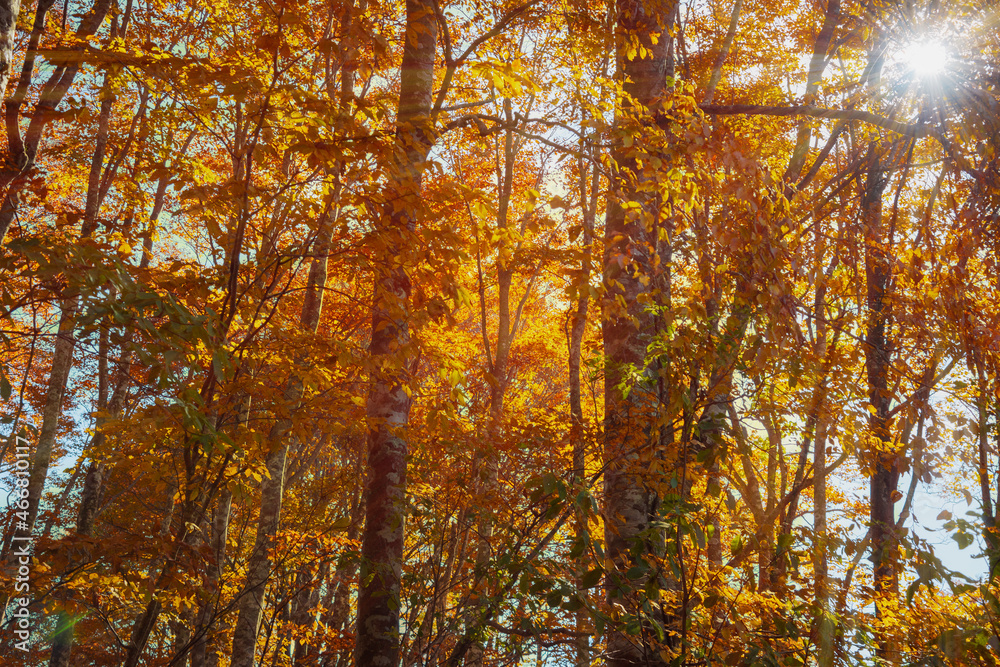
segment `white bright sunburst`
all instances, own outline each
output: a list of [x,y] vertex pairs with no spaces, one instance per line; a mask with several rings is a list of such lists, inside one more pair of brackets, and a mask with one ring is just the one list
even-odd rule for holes
[[931,78],[940,75],[945,69],[948,63],[949,55],[948,49],[939,42],[931,40],[922,40],[910,43],[900,54],[898,59],[901,65],[907,68],[915,75],[921,78]]

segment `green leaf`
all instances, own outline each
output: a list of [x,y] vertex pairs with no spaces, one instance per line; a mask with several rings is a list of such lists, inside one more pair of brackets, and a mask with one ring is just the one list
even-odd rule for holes
[[604,573],[603,568],[597,568],[589,571],[582,576],[580,580],[580,588],[584,590],[592,588],[598,585]]

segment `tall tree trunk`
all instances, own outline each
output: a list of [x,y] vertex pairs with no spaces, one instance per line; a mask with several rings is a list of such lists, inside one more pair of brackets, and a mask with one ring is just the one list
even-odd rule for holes
[[72,365],[75,346],[75,320],[79,306],[79,294],[73,294],[63,299],[58,333],[55,342],[45,401],[42,412],[42,424],[34,450],[28,484],[28,504],[26,521],[18,522],[14,536],[22,540],[29,539],[36,521],[55,442],[64,398]]
[[971,351],[977,375],[977,390],[976,399],[977,409],[978,453],[978,472],[983,519],[983,535],[985,546],[984,552],[987,558],[987,574],[989,582],[993,580],[1000,560],[1000,543],[996,531],[996,517],[990,485],[989,462],[990,445],[988,420],[989,416],[989,386],[983,350],[977,348]]
[[[867,170],[861,201],[861,215],[864,234],[868,321],[864,346],[867,381],[870,406],[869,428],[871,437],[869,450],[870,488],[871,558],[874,566],[874,587],[876,598],[876,617],[882,620],[884,603],[896,594],[897,542],[895,528],[894,504],[898,498],[898,454],[893,448],[889,425],[890,396],[888,392],[889,348],[887,330],[890,314],[887,290],[891,276],[886,246],[889,241],[882,218],[882,196],[887,183],[887,174],[882,168],[875,144],[870,144]],[[876,652],[879,658],[894,665],[899,659],[890,642],[882,637]]]
[[[231,658],[231,667],[252,667],[255,659],[258,632],[263,611],[263,601],[266,585],[270,577],[272,565],[270,551],[279,524],[288,447],[284,442],[291,420],[286,417],[273,426],[268,437],[268,443],[272,448],[266,463],[268,476],[261,483],[261,504],[255,541],[248,565],[246,580],[238,606],[239,612],[233,635]],[[302,397],[302,383],[295,379],[285,396],[295,403]]]
[[826,452],[827,420],[822,418],[818,427],[814,455],[814,532],[815,536],[814,559],[815,600],[817,619],[817,667],[832,667],[833,661],[834,635],[836,631],[836,624],[831,612],[829,601],[828,564],[827,545],[828,541]]
[[[30,537],[36,520],[56,438],[63,400],[73,362],[75,343],[75,320],[80,300],[79,292],[69,287],[69,293],[64,295],[59,330],[54,347],[52,367],[43,412],[43,421],[36,446],[28,486],[28,516],[26,521],[17,526],[19,537]],[[91,161],[85,203],[85,213],[80,234],[80,240],[88,239],[96,230],[99,205],[99,185],[108,140],[111,105],[111,99],[102,102],[94,152]],[[110,83],[106,74],[101,90],[108,90]],[[112,29],[112,36],[117,28],[117,21]]]
[[191,644],[191,627],[195,619],[195,610],[191,608],[185,608],[178,615],[177,619],[170,621],[169,626],[174,635],[173,640],[173,647],[174,657],[171,662],[172,667],[187,667],[190,657],[190,653],[189,648]]
[[[836,29],[841,19],[840,8],[841,0],[826,0],[826,6],[822,23],[816,37],[807,77],[805,96],[805,104],[816,104],[816,98],[828,60],[827,55],[830,49]],[[806,162],[813,126],[807,122],[799,123],[795,145],[784,177],[787,182],[797,180]]]
[[713,66],[703,99],[703,105],[712,103],[717,87],[721,80],[723,67],[732,47],[737,31],[743,0],[735,0],[731,14],[730,23],[715,60]]
[[[34,72],[34,66],[38,55],[41,36],[45,29],[47,15],[55,0],[37,0],[36,9],[32,29],[27,46],[24,60],[16,89],[9,99],[5,99],[5,126],[8,142],[8,148],[6,157],[7,167],[0,176],[0,182],[6,183],[14,179],[22,168],[28,167],[20,129],[20,111],[26,98]],[[6,196],[1,200],[3,208],[0,212],[0,246],[2,246],[5,236],[14,217],[15,209],[7,214],[4,209],[16,207],[16,196],[12,199]],[[16,30],[17,12],[14,12],[10,29],[11,49]],[[5,89],[2,94],[6,95]]]
[[[586,164],[581,157],[580,164],[580,189],[583,229],[584,256],[577,285],[579,292],[570,332],[568,368],[569,374],[569,403],[571,423],[570,438],[572,449],[572,475],[574,486],[583,486],[586,478],[586,425],[583,414],[581,373],[582,345],[585,334],[590,301],[590,281],[592,270],[593,237],[600,177],[600,172],[596,164],[591,166],[591,183],[588,188]],[[576,630],[579,634],[575,642],[575,667],[588,667],[591,663],[589,638],[584,633],[588,627],[586,609],[581,609],[575,614]],[[574,517],[574,529],[578,540],[589,542],[588,535],[589,513],[578,507]],[[589,564],[584,551],[575,564],[578,581],[587,571]]]
[[[481,482],[486,503],[479,521],[476,567],[478,573],[486,573],[492,549],[491,540],[494,528],[490,507],[494,506],[492,495],[497,483],[499,466],[496,444],[503,437],[502,426],[505,399],[510,380],[508,373],[511,349],[519,330],[524,306],[530,296],[533,280],[529,280],[524,292],[512,314],[511,295],[514,270],[509,264],[497,262],[497,328],[495,349],[491,352],[486,314],[485,293],[481,264],[477,250],[477,264],[479,268],[479,289],[482,332],[487,361],[487,370],[490,380],[490,394],[486,430],[486,447],[481,451],[477,451],[473,462],[474,482]],[[497,226],[503,240],[508,237],[502,232],[508,229],[517,150],[512,129],[508,129],[504,136],[503,170],[499,177],[499,194]],[[484,648],[479,641],[473,643],[466,656],[466,666],[479,667],[483,664]],[[466,613],[467,624],[478,622],[481,604],[478,592],[474,592]],[[503,105],[507,123],[514,122],[511,100],[506,98]]]
[[[261,622],[263,597],[271,568],[269,550],[279,523],[286,475],[285,470],[288,452],[287,434],[291,426],[291,418],[283,418],[276,423],[269,434],[267,467],[270,476],[262,482],[261,507],[254,549],[249,563],[245,591],[239,603],[239,613],[234,631],[231,659],[231,667],[252,667],[256,648],[256,636]],[[328,272],[328,263],[334,228],[340,213],[340,196],[342,191],[341,168],[339,164],[334,169],[335,187],[328,210],[323,214],[314,248],[315,258],[311,264],[301,318],[301,326],[305,331],[316,333],[321,316]],[[354,68],[348,62],[354,51],[352,47],[341,44],[344,57],[339,104],[340,111],[346,113],[350,111],[354,85]],[[294,411],[302,399],[304,387],[299,377],[292,377],[284,395],[289,409]],[[353,6],[347,6],[343,13],[341,42],[348,39],[353,17]]]
[[[340,560],[331,580],[328,584],[328,591],[322,606],[324,610],[321,619],[321,624],[327,636],[333,633],[340,633],[348,629],[351,609],[350,599],[353,579],[357,573],[358,565],[357,559],[353,557],[345,557]],[[362,490],[358,488],[358,492],[352,503],[350,514],[351,521],[348,527],[346,537],[350,543],[354,543],[361,534],[364,507]],[[325,659],[322,665],[336,667],[347,667],[351,661],[351,651],[345,648]],[[319,644],[310,647],[306,665],[318,664]],[[360,472],[363,462],[358,460],[360,482]]]
[[191,667],[217,667],[219,660],[219,643],[213,630],[217,617],[217,610],[222,592],[222,583],[225,570],[225,559],[232,500],[232,493],[225,487],[220,494],[213,516],[211,536],[214,561],[210,566],[208,574],[209,580],[216,590],[200,609],[195,634],[195,640],[191,650]]
[[[814,552],[813,556],[814,578],[814,598],[816,610],[817,654],[817,667],[831,667],[833,658],[834,634],[836,627],[829,604],[828,567],[827,475],[826,446],[828,417],[820,405],[815,441],[813,461],[814,473],[813,495],[814,515]],[[827,282],[825,278],[816,288],[813,313],[816,324],[815,333],[815,356],[817,363],[827,357],[827,323],[826,302]],[[815,233],[817,256],[814,270],[818,276],[825,246],[821,232],[818,228]]]
[[309,640],[292,639],[293,646],[290,650],[293,665],[304,665],[311,645],[319,641],[315,633],[316,623],[315,610],[319,602],[322,585],[328,574],[328,566],[325,562],[315,577],[308,567],[304,565],[297,578],[296,585],[298,589],[295,594],[294,603],[294,608],[291,614],[291,623],[301,632],[303,628],[308,628],[310,632]]
[[[641,561],[629,553],[642,532],[648,527],[653,498],[642,478],[643,461],[651,455],[651,431],[657,399],[647,368],[646,353],[652,323],[640,300],[645,281],[652,273],[656,239],[647,238],[646,219],[658,220],[656,201],[641,185],[633,148],[626,148],[624,133],[635,127],[652,127],[651,109],[666,91],[670,40],[668,34],[676,9],[675,0],[620,0],[617,8],[616,47],[618,54],[618,73],[625,95],[616,118],[616,135],[612,156],[617,166],[608,207],[603,265],[606,295],[602,303],[604,343],[607,365],[605,373],[605,537],[608,563],[605,585],[610,604],[630,615],[640,614],[642,582],[629,582],[624,573]],[[620,624],[611,623],[607,636],[607,664],[611,667],[663,664],[658,649],[644,636],[635,639],[626,634]],[[641,380],[634,386],[624,386],[629,380],[629,369],[639,369]],[[668,632],[678,632],[675,621],[668,618]],[[642,48],[632,46],[635,40]]]
[[[261,485],[261,505],[254,548],[251,554],[245,586],[238,605],[239,612],[234,630],[230,665],[250,667],[254,663],[257,636],[263,615],[264,592],[272,570],[270,550],[280,522],[284,489],[289,482],[286,466],[288,455],[287,434],[291,427],[291,415],[280,419],[272,428],[267,439],[267,462],[268,476]],[[338,164],[332,170],[335,187],[328,203],[328,209],[321,218],[318,235],[313,248],[314,259],[310,266],[301,319],[301,328],[311,333],[316,333],[322,312],[334,226],[339,218],[342,166]],[[355,64],[351,61],[357,49],[350,44],[349,35],[353,21],[354,5],[347,5],[341,17],[341,37],[340,48],[341,84],[338,102],[341,113],[349,113],[353,102]],[[299,377],[293,375],[285,391],[285,403],[291,412],[297,409],[304,395],[304,385]],[[211,665],[217,664],[218,654],[209,650],[205,663]],[[206,606],[205,622],[210,624],[214,620],[212,610]],[[331,18],[324,39],[329,39],[332,26]],[[224,538],[218,549],[221,556],[225,546]],[[196,647],[199,653],[205,652],[208,647]],[[224,535],[225,527],[216,530]]]
[[[76,534],[81,537],[92,537],[95,521],[99,507],[99,501],[103,488],[105,464],[93,457],[88,467],[82,491],[76,526]],[[64,612],[60,614],[49,663],[50,667],[69,667],[74,638],[73,625],[68,614]],[[130,365],[128,350],[123,355],[122,367],[110,400],[107,400],[106,389],[99,390],[98,411],[108,411],[114,418],[122,413],[128,386]],[[106,436],[102,429],[105,419],[99,418],[91,449],[97,453],[103,448]],[[91,558],[89,553],[85,551],[72,559],[73,564],[90,562]],[[107,386],[107,371],[100,373],[100,381],[103,388]],[[106,348],[101,365],[106,368]]]
[[367,403],[368,435],[368,484],[361,558],[361,579],[354,660],[358,667],[386,667],[398,664],[400,653],[399,631],[400,590],[405,514],[407,435],[410,401],[406,392],[409,340],[408,312],[411,286],[404,261],[406,239],[412,234],[420,204],[421,171],[431,143],[430,115],[434,82],[435,46],[438,26],[434,3],[429,0],[407,0],[395,145],[396,160],[386,221],[375,231],[383,240],[383,255],[376,260],[370,352],[374,368]]
[[[101,203],[100,185],[108,141],[112,103],[111,98],[102,100],[98,123],[98,128],[89,176],[81,238],[89,238],[96,229]],[[122,346],[122,359],[118,378],[109,403],[107,394],[108,378],[108,362],[107,358],[109,328],[102,329],[100,345],[98,411],[108,410],[115,418],[122,413],[127,390],[131,365],[130,335]],[[87,470],[77,518],[77,535],[91,537],[105,482],[105,463],[92,458]],[[74,639],[73,626],[66,614],[61,614],[50,657],[50,667],[67,667],[69,663]],[[91,445],[93,451],[98,452],[103,448],[106,437],[101,428],[105,420],[101,417]],[[72,348],[67,359],[66,379],[62,379],[63,393],[72,363]],[[101,89],[106,93],[112,84],[106,73]],[[144,269],[149,263],[148,247],[139,266]],[[111,36],[118,34],[117,17],[112,26]],[[44,19],[43,5],[39,3],[39,15]],[[89,561],[90,555],[86,553],[81,555],[85,562]],[[159,215],[159,210],[154,207],[153,220]],[[116,294],[110,293],[108,299],[114,299]],[[44,485],[45,477],[43,473],[40,481]],[[50,444],[47,456],[52,456]],[[58,422],[58,412],[53,419]]]
[[[149,567],[152,583],[151,598],[144,610],[134,621],[123,663],[124,667],[137,667],[159,618],[163,605],[155,593],[170,575],[176,556],[185,545],[192,546],[200,539],[196,530],[191,531],[192,519],[201,519],[193,513],[201,511],[198,504],[210,502],[215,489],[211,489],[207,498],[196,501],[193,495],[205,487],[197,481],[193,484],[189,481],[181,498],[175,551],[172,557],[162,553],[155,558]],[[220,344],[225,339],[238,307],[237,280],[246,222],[246,197],[241,204],[231,246],[228,250],[225,264],[228,268],[228,287],[221,311],[222,326],[215,331],[214,344]],[[217,385],[216,364],[208,365],[200,392],[200,398],[211,412],[215,413],[213,429],[217,427],[218,414],[215,395]],[[182,445],[185,450],[185,473],[188,480],[197,480],[198,443],[194,438],[186,437]],[[164,537],[170,534],[176,502],[174,502],[161,532]],[[234,170],[242,174],[242,160]],[[247,183],[250,177],[250,168],[245,169]],[[149,256],[144,252],[143,261]],[[158,571],[158,575],[151,574]]]
[[[262,616],[264,592],[272,569],[270,551],[280,522],[288,448],[288,433],[292,424],[291,414],[297,409],[304,395],[304,386],[300,377],[294,376],[285,391],[285,403],[290,415],[279,418],[270,431],[267,440],[268,459],[266,463],[268,475],[261,483],[261,505],[254,547],[251,553],[244,590],[238,605],[239,611],[233,637],[231,667],[252,667],[256,650],[256,639]],[[301,318],[301,327],[312,334],[317,331],[322,310],[336,207],[323,216],[315,249],[315,258],[311,264]]]
[[[81,460],[66,483],[54,505],[51,513],[46,519],[41,531],[41,537],[46,540],[51,534],[52,529],[56,522],[60,520],[60,515],[65,507],[68,500],[74,492],[81,477],[84,477],[88,469],[83,466],[84,461]],[[85,450],[90,448],[92,443],[88,442],[84,447]]]

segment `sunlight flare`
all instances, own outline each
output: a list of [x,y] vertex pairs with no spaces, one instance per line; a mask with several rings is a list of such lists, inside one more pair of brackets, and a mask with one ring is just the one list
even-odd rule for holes
[[917,76],[923,78],[930,78],[940,75],[948,64],[949,52],[947,48],[939,42],[931,40],[921,40],[910,43],[901,53],[898,61]]

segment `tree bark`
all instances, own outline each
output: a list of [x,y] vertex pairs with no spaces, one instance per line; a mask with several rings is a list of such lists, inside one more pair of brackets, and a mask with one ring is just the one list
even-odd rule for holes
[[723,66],[731,50],[737,30],[742,7],[743,0],[735,0],[731,14],[729,26],[718,54],[714,62],[712,70],[703,100],[703,104],[710,104],[713,102],[716,89],[721,79]]
[[[5,101],[5,128],[8,140],[7,161],[9,165],[0,178],[0,182],[7,183],[17,176],[18,172],[27,165],[19,122],[21,108],[25,100],[34,72],[34,68],[41,36],[45,29],[45,21],[48,12],[54,4],[54,0],[37,0],[34,21],[17,87],[11,97]],[[8,213],[5,209],[16,207],[17,194],[12,199],[6,195],[2,200],[3,204],[0,210],[0,247],[3,242],[16,211],[12,210]],[[11,40],[15,31],[17,17],[14,13]],[[6,89],[2,94],[6,95]]]
[[[514,269],[509,263],[497,262],[497,325],[495,349],[491,353],[486,315],[485,292],[480,259],[477,253],[477,264],[479,268],[479,290],[483,341],[486,352],[490,391],[486,429],[486,447],[475,453],[473,465],[474,482],[481,482],[485,502],[479,523],[479,537],[476,556],[476,569],[479,574],[487,571],[492,549],[491,541],[494,525],[490,509],[494,504],[491,496],[497,484],[499,465],[496,444],[502,437],[502,427],[505,399],[510,382],[509,373],[510,353],[520,327],[523,309],[530,295],[534,280],[529,280],[524,292],[512,314],[511,297]],[[517,153],[513,130],[509,129],[504,134],[503,170],[499,177],[499,193],[497,230],[506,230],[510,223],[510,208],[514,182],[514,170]],[[475,641],[467,653],[465,664],[469,667],[481,667],[484,659],[484,648],[481,642]],[[478,592],[474,592],[466,613],[467,624],[477,622],[481,605]],[[508,123],[514,120],[511,99],[504,99],[504,110]]]
[[376,262],[370,352],[374,367],[367,404],[368,435],[368,484],[361,558],[361,579],[354,660],[357,667],[389,667],[399,663],[400,649],[399,633],[400,589],[405,513],[407,435],[410,401],[406,391],[409,342],[408,314],[411,286],[403,253],[406,238],[414,231],[420,200],[421,170],[431,143],[430,115],[433,94],[437,23],[435,4],[429,0],[407,0],[405,31],[395,140],[396,160],[387,219],[376,232],[384,241],[384,255]]
[[[675,0],[620,0],[617,7],[616,46],[618,54],[618,74],[626,95],[616,116],[616,133],[612,156],[617,166],[608,207],[603,258],[605,295],[602,305],[605,361],[605,536],[607,556],[606,591],[610,604],[631,616],[640,614],[642,582],[630,582],[623,574],[642,561],[629,554],[634,543],[647,528],[654,498],[642,480],[643,459],[650,456],[652,436],[650,429],[657,404],[656,388],[647,367],[646,351],[653,325],[639,298],[653,269],[656,244],[646,230],[646,218],[656,220],[659,214],[655,199],[640,184],[636,159],[623,140],[631,125],[637,121],[640,128],[654,125],[649,110],[666,93],[670,40],[667,35],[675,17]],[[663,664],[658,650],[645,635],[635,639],[613,622],[607,633],[607,663],[609,667]],[[678,632],[675,619],[667,618],[668,632]],[[634,383],[629,370],[636,369],[640,379]],[[629,48],[636,40],[643,49]],[[637,207],[628,213],[625,206]]]
[[[808,73],[804,100],[807,105],[815,104],[815,98],[820,86],[827,62],[827,56],[838,24],[840,20],[840,0],[827,0],[823,21],[815,39],[813,52]],[[811,136],[811,127],[809,123],[801,123],[798,128],[796,140],[785,176],[786,182],[798,179],[806,160]]]
[[[876,148],[874,144],[869,146],[868,166],[861,199],[861,211],[865,248],[865,262],[868,320],[864,348],[869,401],[871,407],[869,420],[870,442],[869,452],[870,488],[871,560],[874,566],[874,581],[876,617],[883,618],[883,601],[895,596],[897,587],[896,558],[897,541],[895,527],[894,505],[897,499],[899,471],[897,452],[893,448],[889,421],[890,397],[888,390],[888,377],[890,348],[887,335],[890,307],[887,291],[891,277],[889,261],[885,248],[888,241],[882,218],[882,196],[887,183],[886,172],[882,169]],[[890,642],[882,637],[876,652],[879,658],[894,664],[899,659]]]
[[[826,448],[828,417],[823,410],[823,406],[819,406],[813,461],[814,469],[813,499],[814,509],[814,600],[816,608],[817,656],[818,667],[831,667],[833,659],[834,636],[836,625],[831,613],[829,601],[828,568],[827,471]],[[815,334],[815,357],[817,362],[827,357],[827,324],[826,301],[827,283],[824,279],[817,287],[814,304]],[[824,246],[821,233],[818,228],[815,233],[817,248],[817,259],[814,269],[818,275]]]
[[37,517],[58,428],[64,398],[72,365],[76,342],[75,333],[75,320],[79,306],[79,294],[74,294],[64,298],[58,333],[56,337],[45,401],[42,412],[42,424],[34,451],[28,485],[28,497],[27,520],[17,525],[15,535],[22,539],[29,539]]
[[[257,634],[263,611],[263,598],[267,582],[270,577],[272,564],[269,553],[279,524],[288,446],[283,441],[290,425],[290,419],[283,419],[271,429],[267,443],[273,447],[266,464],[268,476],[261,483],[261,504],[255,541],[248,565],[246,581],[239,605],[239,612],[233,635],[231,658],[231,667],[252,667],[255,659]],[[297,402],[301,397],[302,391],[301,382],[294,381],[285,397]]]
[[1000,561],[1000,543],[996,531],[996,517],[990,485],[989,462],[990,449],[988,420],[989,414],[989,384],[982,349],[974,349],[972,353],[977,374],[977,393],[976,397],[977,409],[978,455],[978,474],[980,486],[980,498],[983,510],[983,537],[985,545],[984,552],[987,558],[987,573],[988,581],[993,581]]
[[[327,592],[321,605],[324,609],[320,623],[327,637],[332,633],[340,633],[348,629],[351,610],[350,602],[352,583],[358,569],[358,560],[351,555],[340,559],[331,579],[327,585]],[[350,508],[350,523],[348,527],[346,537],[349,542],[354,543],[361,534],[364,507],[361,489],[357,489],[357,493]],[[352,651],[348,648],[342,648],[335,653],[328,648],[328,654],[322,663],[325,667],[346,667],[351,663]],[[307,665],[319,664],[319,644],[310,645],[306,660]],[[358,460],[359,481],[363,482],[360,475],[363,462]]]
[[12,65],[14,44],[16,35],[16,26],[20,8],[20,0],[0,0],[0,96],[6,98],[6,90],[9,82]]
[[290,616],[292,624],[300,631],[307,626],[311,632],[310,640],[293,639],[290,651],[293,665],[304,665],[311,644],[317,643],[318,639],[315,634],[316,622],[315,610],[319,602],[321,589],[327,574],[327,565],[323,564],[315,578],[307,566],[303,567],[298,576],[296,582],[297,590],[293,601],[294,605]]

